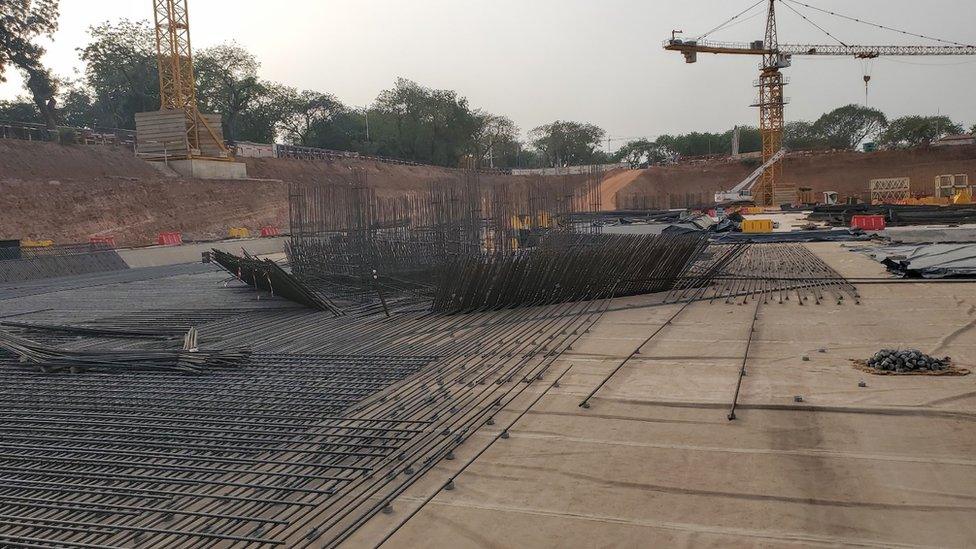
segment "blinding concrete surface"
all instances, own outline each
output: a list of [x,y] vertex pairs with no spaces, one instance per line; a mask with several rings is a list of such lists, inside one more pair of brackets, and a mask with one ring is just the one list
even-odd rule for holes
[[215,248],[238,255],[242,255],[242,249],[253,255],[262,255],[275,254],[283,252],[285,237],[270,237],[264,238],[227,240],[216,242],[188,243],[178,246],[156,246],[118,250],[119,254],[130,268],[153,267],[191,263],[198,263],[202,261],[202,254]]
[[[969,547],[976,545],[976,377],[873,376],[854,369],[848,359],[867,357],[882,347],[915,347],[972,368],[976,363],[976,290],[969,284],[861,285],[862,304],[761,304],[735,422],[726,419],[756,304],[694,303],[611,379],[584,410],[577,403],[681,305],[658,305],[651,295],[616,301],[601,321],[553,369],[548,380],[570,367],[559,388],[552,388],[516,425],[457,477],[455,490],[439,493],[383,545],[387,547],[769,547],[839,545],[886,547],[922,546]],[[445,461],[394,502],[394,513],[377,515],[346,542],[349,547],[374,546],[507,424],[547,386],[545,382],[465,443],[454,461]],[[885,277],[884,267],[835,243],[809,245],[831,266],[848,277]]]

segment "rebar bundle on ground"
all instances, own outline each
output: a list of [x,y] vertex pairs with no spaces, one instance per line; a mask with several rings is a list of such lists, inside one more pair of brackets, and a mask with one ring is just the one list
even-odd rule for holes
[[341,309],[336,306],[331,300],[317,293],[295,277],[270,260],[264,260],[248,257],[240,257],[214,248],[210,253],[213,260],[235,277],[253,287],[267,291],[308,307],[331,312],[337,316],[343,314]]
[[[801,306],[812,300],[817,305],[828,299],[842,305],[849,297],[856,305],[861,301],[857,288],[804,246],[800,244],[784,243],[736,243],[725,245],[711,245],[711,252],[691,268],[685,279],[674,288],[667,299],[671,301],[680,301],[689,298],[715,300],[720,299],[730,303],[741,297],[743,302],[749,297],[760,297],[765,301],[776,300],[780,303],[791,301],[791,297]],[[704,291],[697,290],[704,287]]]
[[707,246],[707,235],[697,234],[624,236],[618,235],[552,235],[542,240],[539,246],[508,254],[495,254],[466,258],[445,266],[434,294],[433,309],[444,314],[596,299],[611,296],[623,296],[669,290],[690,264]]
[[203,374],[207,369],[240,366],[247,360],[249,353],[242,351],[215,351],[201,352],[188,349],[174,350],[77,351],[58,349],[0,330],[0,348],[18,357],[20,362],[32,366],[45,373],[58,373],[62,372],[81,373],[85,372],[96,373],[164,372],[186,374]]

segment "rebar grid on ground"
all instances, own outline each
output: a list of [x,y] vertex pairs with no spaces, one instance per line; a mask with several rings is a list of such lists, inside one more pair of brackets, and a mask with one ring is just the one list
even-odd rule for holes
[[[5,413],[0,421],[1,523],[3,545],[32,547],[148,545],[170,547],[337,543],[465,440],[526,385],[534,383],[602,311],[600,302],[574,303],[445,317],[419,311],[403,311],[388,319],[355,311],[345,317],[284,306],[276,300],[226,315],[212,308],[158,314],[160,334],[168,335],[185,323],[199,320],[201,343],[216,349],[252,348],[251,364],[210,375],[189,377],[170,374],[41,374],[8,359],[0,369],[0,406]],[[27,319],[9,328],[26,337],[56,336],[64,347],[82,349],[112,344],[136,352],[175,344],[150,332],[153,311],[105,315],[79,323],[84,329]]]

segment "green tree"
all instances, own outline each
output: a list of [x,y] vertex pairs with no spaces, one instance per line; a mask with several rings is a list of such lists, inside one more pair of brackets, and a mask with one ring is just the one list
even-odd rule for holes
[[257,73],[260,65],[253,54],[235,43],[228,43],[205,49],[195,56],[195,70],[199,108],[203,112],[221,113],[225,138],[231,141],[238,140],[241,118],[244,113],[257,105],[259,100],[267,91],[266,86],[259,81]]
[[547,167],[557,167],[589,164],[606,159],[605,154],[599,154],[598,149],[605,135],[604,130],[592,124],[564,121],[555,122],[534,128],[529,135],[533,146],[543,158]]
[[0,120],[13,122],[28,123],[40,123],[40,115],[35,104],[29,99],[25,97],[20,97],[12,101],[0,100]]
[[976,124],[975,124],[970,128],[969,133],[973,135],[976,135]]
[[339,115],[348,109],[334,96],[330,94],[307,90],[300,92],[293,88],[284,87],[279,91],[280,95],[277,100],[281,102],[282,116],[279,122],[279,128],[289,142],[299,145],[308,146],[323,146],[322,140],[314,138],[316,131],[321,131]]
[[[740,141],[739,152],[744,153],[762,151],[762,138],[759,128],[752,126],[739,126],[740,136]],[[734,130],[730,130],[728,139],[731,147],[731,135]]]
[[903,148],[927,145],[947,135],[962,133],[962,126],[954,122],[946,116],[925,116],[911,115],[892,120],[881,136],[881,142],[886,146],[894,148]]
[[645,165],[662,163],[668,161],[669,157],[666,151],[658,144],[645,138],[630,141],[623,145],[614,155],[614,160],[618,161],[627,162],[635,168]]
[[476,154],[482,165],[493,167],[510,167],[511,153],[519,147],[518,138],[519,128],[510,118],[481,111],[476,111],[475,116],[477,123],[477,127],[474,139],[477,150]]
[[867,138],[878,135],[888,124],[887,117],[879,110],[859,105],[851,104],[823,114],[813,125],[815,132],[825,139],[831,147],[846,149],[854,149]]
[[786,148],[792,150],[812,150],[829,148],[829,142],[818,132],[813,123],[805,121],[794,121],[786,124],[784,130],[783,143]]
[[57,123],[57,81],[40,60],[46,50],[34,42],[38,37],[51,36],[58,28],[59,0],[4,0],[0,5],[0,82],[4,82],[8,66],[14,66],[22,72],[25,78],[25,83],[40,116],[49,129],[54,129]]
[[94,114],[94,105],[90,95],[81,82],[75,81],[62,81],[58,100],[60,120],[62,124],[74,127],[93,127],[97,125]]
[[475,136],[480,125],[477,117],[470,108],[467,100],[451,90],[438,90],[425,87],[407,79],[399,78],[393,88],[381,92],[370,111],[371,138],[378,154],[437,165],[456,166],[463,155],[476,153]]
[[132,21],[124,19],[116,23],[104,23],[90,28],[91,43],[79,50],[82,59],[86,64],[86,81],[93,94],[94,115],[99,125],[133,129],[135,125],[134,113],[160,109],[159,84],[154,32],[147,21]]
[[282,129],[282,124],[288,113],[288,100],[294,90],[276,83],[264,81],[260,83],[261,88],[260,92],[251,103],[248,109],[241,112],[237,123],[236,140],[247,141],[262,143],[274,143]]

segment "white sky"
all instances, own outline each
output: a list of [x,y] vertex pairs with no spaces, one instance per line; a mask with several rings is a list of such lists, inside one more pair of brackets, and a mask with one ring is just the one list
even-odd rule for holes
[[[190,0],[193,47],[197,49],[234,39],[259,56],[262,77],[298,87],[330,92],[352,107],[365,105],[400,75],[428,86],[458,90],[475,106],[512,117],[523,130],[558,119],[590,122],[605,128],[615,139],[699,130],[723,131],[736,124],[758,124],[752,83],[757,77],[757,57],[700,56],[698,64],[686,65],[679,54],[662,50],[661,44],[675,28],[695,37],[749,6],[752,0]],[[968,127],[976,121],[976,56],[966,57],[881,59],[873,62],[870,104],[891,115],[945,113]],[[972,0],[802,0],[816,6],[918,33],[971,44],[976,42],[976,3]],[[863,62],[847,58],[806,58],[796,58],[789,74],[787,120],[812,119],[835,106],[864,101]],[[82,71],[75,49],[87,43],[87,27],[106,20],[151,18],[151,0],[61,0],[61,27],[45,61],[63,76]],[[906,44],[931,42],[857,25],[797,7],[848,44]],[[783,6],[778,8],[781,43],[830,43],[830,39]],[[710,37],[718,40],[745,41],[762,38],[764,15],[759,15]],[[22,95],[20,78],[11,70],[9,82],[0,86],[0,99]]]

